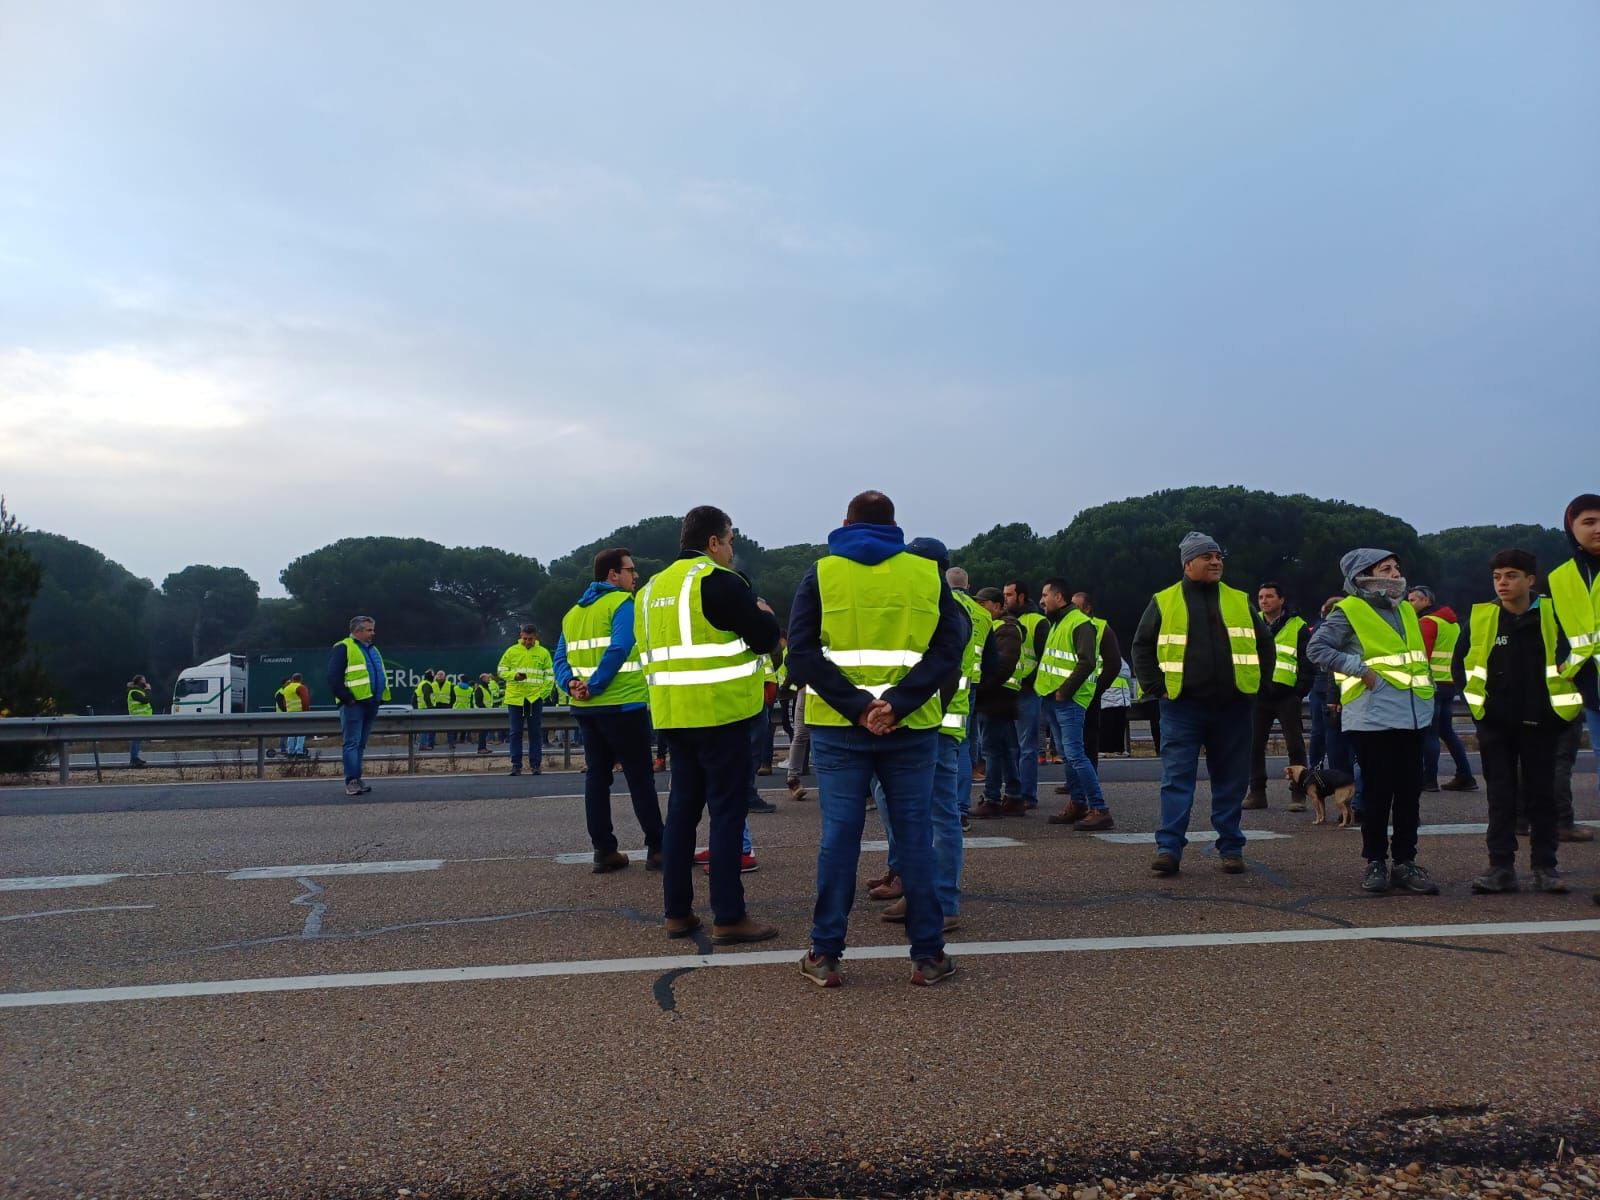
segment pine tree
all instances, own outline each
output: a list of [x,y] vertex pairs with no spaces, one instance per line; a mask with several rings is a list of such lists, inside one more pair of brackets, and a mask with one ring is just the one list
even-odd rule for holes
[[[27,644],[28,613],[41,585],[42,569],[22,546],[21,535],[25,530],[8,511],[4,498],[0,495],[0,718],[54,714],[55,708],[49,682]],[[44,747],[0,744],[0,771],[27,771],[39,765],[44,753]]]

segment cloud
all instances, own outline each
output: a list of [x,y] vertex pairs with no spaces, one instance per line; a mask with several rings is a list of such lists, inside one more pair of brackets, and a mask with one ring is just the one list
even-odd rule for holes
[[0,352],[0,419],[20,427],[45,427],[70,436],[62,439],[68,450],[75,436],[98,430],[138,430],[213,431],[239,428],[252,420],[247,399],[239,382],[211,370],[160,359],[133,347],[94,348],[80,353],[43,353],[24,347]]

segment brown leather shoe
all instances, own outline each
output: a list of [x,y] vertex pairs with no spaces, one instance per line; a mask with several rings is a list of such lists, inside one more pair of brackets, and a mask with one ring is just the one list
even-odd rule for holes
[[719,944],[734,944],[758,942],[775,938],[779,932],[776,927],[758,923],[747,914],[737,922],[729,925],[714,924],[712,930],[712,942]]
[[952,932],[960,927],[960,919],[959,915],[948,915],[944,917],[943,930],[946,934]]
[[1114,828],[1114,820],[1107,809],[1093,811],[1074,824],[1073,828],[1078,831],[1085,832],[1095,832],[1109,830]]
[[976,782],[982,782],[986,777],[986,767],[981,761],[974,765],[972,778]]
[[881,914],[880,919],[888,923],[905,923],[907,901],[902,897],[886,907]]
[[1266,795],[1261,792],[1249,791],[1244,799],[1241,807],[1246,810],[1266,810],[1268,806]]
[[1004,815],[1001,805],[985,799],[973,807],[971,811],[971,817],[978,819],[995,819]]
[[592,874],[602,874],[624,869],[629,866],[630,860],[626,854],[619,851],[614,851],[602,857],[596,859],[592,868]]
[[1068,803],[1061,812],[1048,817],[1048,823],[1062,825],[1073,825],[1087,817],[1090,811],[1087,806],[1075,801]]
[[648,871],[662,871],[663,865],[661,851],[658,849],[647,850],[645,862],[645,866]]
[[702,922],[698,915],[692,913],[683,917],[665,917],[664,925],[667,935],[672,938],[682,938],[688,936],[701,927]]
[[1026,816],[1028,812],[1027,802],[1022,797],[1005,797],[999,807],[1001,816]]
[[1575,826],[1563,826],[1558,829],[1558,841],[1563,842],[1591,842],[1595,840],[1595,832],[1591,827]]
[[1220,860],[1220,868],[1222,872],[1230,874],[1240,874],[1246,872],[1246,864],[1242,857],[1237,855],[1223,856]]
[[903,884],[898,876],[891,874],[873,883],[868,892],[869,898],[878,901],[888,901],[899,900],[903,895]]
[[803,801],[807,799],[807,791],[798,778],[786,779],[786,786],[790,799],[796,801]]

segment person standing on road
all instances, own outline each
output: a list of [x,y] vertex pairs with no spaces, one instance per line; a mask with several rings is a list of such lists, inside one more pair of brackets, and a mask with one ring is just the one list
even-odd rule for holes
[[[289,677],[282,690],[282,697],[284,704],[284,711],[292,713],[308,711],[310,707],[309,691],[304,683],[302,674],[296,673]],[[287,757],[306,757],[306,736],[300,735],[287,737],[284,746]]]
[[983,722],[977,710],[977,695],[980,682],[996,670],[996,653],[993,635],[993,615],[971,594],[969,573],[964,568],[951,566],[946,572],[946,581],[954,597],[963,608],[980,643],[977,671],[969,679],[966,706],[968,721],[964,739],[958,748],[957,798],[963,830],[970,828],[973,782],[982,747]]
[[649,697],[651,722],[666,740],[670,765],[668,812],[662,844],[664,928],[670,937],[687,937],[702,924],[694,910],[693,871],[696,831],[703,812],[709,815],[707,872],[715,943],[748,943],[776,937],[777,928],[755,921],[747,911],[741,876],[741,853],[753,760],[752,722],[766,719],[764,656],[776,645],[780,628],[768,605],[755,597],[746,580],[733,569],[733,526],[726,511],[704,504],[688,511],[680,528],[680,556],[649,581],[636,608],[634,630]]
[[614,764],[621,764],[635,814],[645,837],[647,870],[661,870],[662,818],[652,767],[649,697],[636,643],[634,593],[639,576],[631,553],[625,546],[599,551],[593,562],[594,581],[562,620],[562,632],[552,659],[557,683],[570,698],[573,714],[582,733],[585,753],[585,815],[594,853],[593,873],[602,874],[628,867],[630,858],[619,850],[612,823],[610,798]]
[[504,702],[507,708],[511,751],[511,776],[521,775],[523,731],[527,731],[530,774],[541,775],[543,754],[542,715],[544,702],[555,681],[554,664],[550,651],[540,643],[538,627],[530,622],[520,626],[518,640],[503,653],[495,673],[505,686]]
[[1159,847],[1150,869],[1163,877],[1178,874],[1193,806],[1200,750],[1206,749],[1212,799],[1211,818],[1223,872],[1243,873],[1245,838],[1239,821],[1249,773],[1250,707],[1262,681],[1273,669],[1273,640],[1250,606],[1246,593],[1222,583],[1224,555],[1214,538],[1193,530],[1179,542],[1183,579],[1151,598],[1132,642],[1133,668],[1142,691],[1159,700],[1161,776]]
[[1478,742],[1488,794],[1489,823],[1486,839],[1491,870],[1473,881],[1474,893],[1517,892],[1516,834],[1519,815],[1528,822],[1534,890],[1562,894],[1568,890],[1557,869],[1557,819],[1554,790],[1557,742],[1565,728],[1574,724],[1583,706],[1577,687],[1557,669],[1571,648],[1560,631],[1552,602],[1536,594],[1537,562],[1531,552],[1509,548],[1496,553],[1489,562],[1498,603],[1475,604],[1471,610],[1464,662],[1464,695],[1477,726]]
[[[1461,630],[1454,609],[1438,604],[1433,589],[1423,585],[1414,585],[1407,599],[1418,613],[1435,689],[1434,720],[1423,732],[1423,792],[1478,790],[1464,743],[1455,732],[1453,707],[1456,691],[1453,675],[1454,663]],[[1450,751],[1455,770],[1455,776],[1442,784],[1437,780],[1441,743]]]
[[[1122,665],[1120,642],[1107,621],[1095,615],[1092,594],[1081,590],[1073,593],[1070,603],[1087,617],[1096,630],[1099,661],[1094,695],[1084,720],[1084,748],[1087,759],[1097,774],[1100,749],[1101,725],[1104,711],[1103,700],[1116,685]],[[1074,799],[1072,771],[1064,771],[1064,781],[1055,791]],[[1059,733],[1055,737],[1059,748]],[[1049,712],[1049,704],[1043,706]]]
[[1574,498],[1564,514],[1564,527],[1573,556],[1550,572],[1546,584],[1560,625],[1572,649],[1560,668],[1563,676],[1575,682],[1582,700],[1582,721],[1576,721],[1564,731],[1557,745],[1555,787],[1558,836],[1562,841],[1585,842],[1594,840],[1594,830],[1577,824],[1572,791],[1573,772],[1581,746],[1582,726],[1588,727],[1592,754],[1600,768],[1600,667],[1596,666],[1600,643],[1600,495],[1586,494]]
[[1005,583],[1002,593],[1006,615],[1016,620],[1021,628],[1021,659],[1017,668],[1016,775],[1019,795],[1025,810],[1037,807],[1040,744],[1041,698],[1034,687],[1038,668],[1048,634],[1048,624],[1043,613],[1032,604],[1027,584],[1019,579]]
[[342,753],[346,795],[354,796],[372,791],[363,778],[364,753],[382,701],[390,700],[390,691],[381,654],[372,644],[375,634],[375,621],[369,616],[355,616],[349,622],[349,636],[334,644],[327,665],[326,682],[339,707],[342,735]]
[[1033,688],[1044,706],[1063,760],[1072,795],[1063,811],[1048,818],[1052,824],[1068,824],[1080,831],[1091,832],[1111,830],[1114,825],[1096,769],[1085,749],[1085,723],[1095,698],[1102,665],[1100,659],[1100,630],[1092,619],[1070,601],[1065,579],[1051,578],[1042,585],[1041,601],[1049,628]]
[[[427,669],[422,672],[419,680],[414,688],[414,709],[419,710],[429,710],[433,708],[434,680],[434,669]],[[417,749],[422,750],[433,750],[435,743],[435,734],[431,731],[417,732]]]
[[[1270,678],[1263,681],[1252,708],[1251,780],[1242,808],[1256,810],[1267,809],[1266,747],[1274,721],[1282,731],[1290,765],[1307,766],[1301,711],[1303,700],[1310,690],[1315,674],[1305,654],[1310,634],[1308,624],[1292,609],[1280,583],[1269,581],[1258,586],[1257,601],[1259,613],[1275,643],[1274,667]],[[1306,808],[1300,784],[1291,784],[1289,812],[1301,812]]]
[[[493,676],[486,671],[479,676],[472,693],[472,704],[474,708],[488,710],[498,707]],[[488,741],[491,732],[486,728],[479,731],[477,750],[479,754],[489,754]]]
[[1329,613],[1310,640],[1307,651],[1314,667],[1331,670],[1339,690],[1341,728],[1352,744],[1362,777],[1363,856],[1368,863],[1361,888],[1376,895],[1394,889],[1431,896],[1440,890],[1416,860],[1422,781],[1421,731],[1432,722],[1434,688],[1416,609],[1404,599],[1409,593],[1398,558],[1387,550],[1360,547],[1345,554],[1340,561],[1347,595]]
[[799,962],[804,977],[824,987],[837,986],[860,857],[866,798],[874,777],[883,785],[882,818],[892,827],[906,904],[905,923],[917,985],[938,984],[956,969],[944,947],[943,916],[938,897],[930,810],[943,709],[938,689],[960,668],[968,621],[934,561],[907,552],[891,500],[880,492],[867,490],[850,500],[842,527],[829,534],[829,551],[802,577],[793,602],[789,632],[791,675],[810,690],[807,707],[822,819],[811,946]]
[[973,706],[982,724],[983,798],[970,811],[974,819],[995,819],[1005,816],[1026,816],[1027,809],[1019,791],[1017,739],[1017,707],[1022,669],[1023,628],[1016,619],[1005,612],[1003,593],[998,588],[986,587],[976,592],[975,601],[989,615],[994,661],[985,665]]
[[[146,677],[141,674],[132,677],[126,685],[126,702],[128,715],[132,717],[145,717],[153,715],[154,711],[150,694],[150,685]],[[132,739],[129,745],[129,765],[134,768],[145,768],[149,765],[140,756],[141,739]]]

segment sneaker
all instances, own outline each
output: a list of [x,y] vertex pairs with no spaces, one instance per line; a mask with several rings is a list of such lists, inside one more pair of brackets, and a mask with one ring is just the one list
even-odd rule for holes
[[1382,894],[1387,893],[1390,887],[1390,875],[1386,861],[1382,860],[1370,861],[1365,874],[1362,885],[1363,890],[1375,894]]
[[1070,801],[1060,813],[1054,814],[1047,818],[1047,823],[1073,825],[1089,816],[1091,812],[1087,806],[1076,801]]
[[1038,765],[1043,766],[1048,765],[1049,760],[1047,755],[1041,752],[1037,757]]
[[696,851],[693,857],[693,863],[703,865],[708,863],[710,858],[710,853],[709,848],[705,848]]
[[619,851],[614,851],[606,855],[596,857],[592,869],[593,874],[602,874],[624,869],[629,866],[630,860],[626,854]]
[[1108,809],[1101,809],[1092,811],[1073,825],[1073,829],[1080,832],[1095,832],[1109,830],[1114,828],[1114,821]]
[[916,960],[915,968],[910,982],[916,986],[932,986],[941,982],[954,973],[955,965],[953,958],[948,953],[942,953],[935,958]]
[[763,941],[776,937],[779,932],[776,927],[758,923],[747,914],[738,921],[729,925],[713,924],[712,941],[719,944],[739,944]]
[[146,768],[150,765],[140,757],[135,759],[131,759],[129,764],[131,768]]
[[887,906],[879,916],[882,921],[888,923],[905,923],[907,902],[903,896]]
[[1151,870],[1158,875],[1167,876],[1173,876],[1179,872],[1180,865],[1178,857],[1166,852],[1159,852],[1151,862]]
[[758,797],[752,797],[747,803],[747,813],[772,813],[777,811],[776,805]]
[[661,773],[665,771],[667,766],[665,757],[661,756],[655,756],[653,763],[653,770],[657,773]]
[[1391,885],[1395,888],[1417,895],[1438,895],[1440,890],[1438,884],[1431,880],[1426,870],[1412,862],[1395,864],[1391,872]]
[[514,777],[520,776],[523,771],[519,768],[512,768],[508,773],[509,776]]
[[1246,810],[1265,810],[1269,806],[1265,793],[1252,790],[1247,793],[1242,803],[1242,808]]
[[1565,882],[1555,867],[1535,868],[1533,872],[1533,887],[1535,891],[1548,894],[1567,894],[1569,890]]
[[786,785],[790,799],[794,801],[803,801],[807,799],[807,790],[798,778],[787,778]]
[[824,988],[836,988],[841,986],[842,982],[839,972],[839,959],[833,956],[816,955],[809,951],[802,955],[799,965],[800,973],[812,982]]
[[1246,872],[1246,864],[1241,855],[1227,855],[1220,858],[1220,868],[1224,873],[1233,874],[1240,874]]
[[1571,826],[1562,826],[1558,828],[1558,841],[1571,843],[1590,842],[1594,841],[1596,836],[1595,831],[1591,828],[1575,825]]
[[362,794],[360,785],[353,781],[346,784],[344,791],[347,796],[358,796]]
[[1478,784],[1475,778],[1469,775],[1458,775],[1440,784],[1440,791],[1478,791]]
[[964,812],[960,814],[960,827],[963,833],[970,831],[972,824],[972,818],[970,812]]
[[1474,879],[1471,885],[1472,891],[1476,894],[1489,894],[1512,893],[1520,890],[1519,880],[1515,869],[1511,867],[1492,867],[1487,873]]
[[[741,864],[740,869],[742,874],[754,872],[759,869],[759,862],[753,854],[741,854],[740,860]],[[710,876],[710,865],[708,860],[702,868],[703,874]]]

